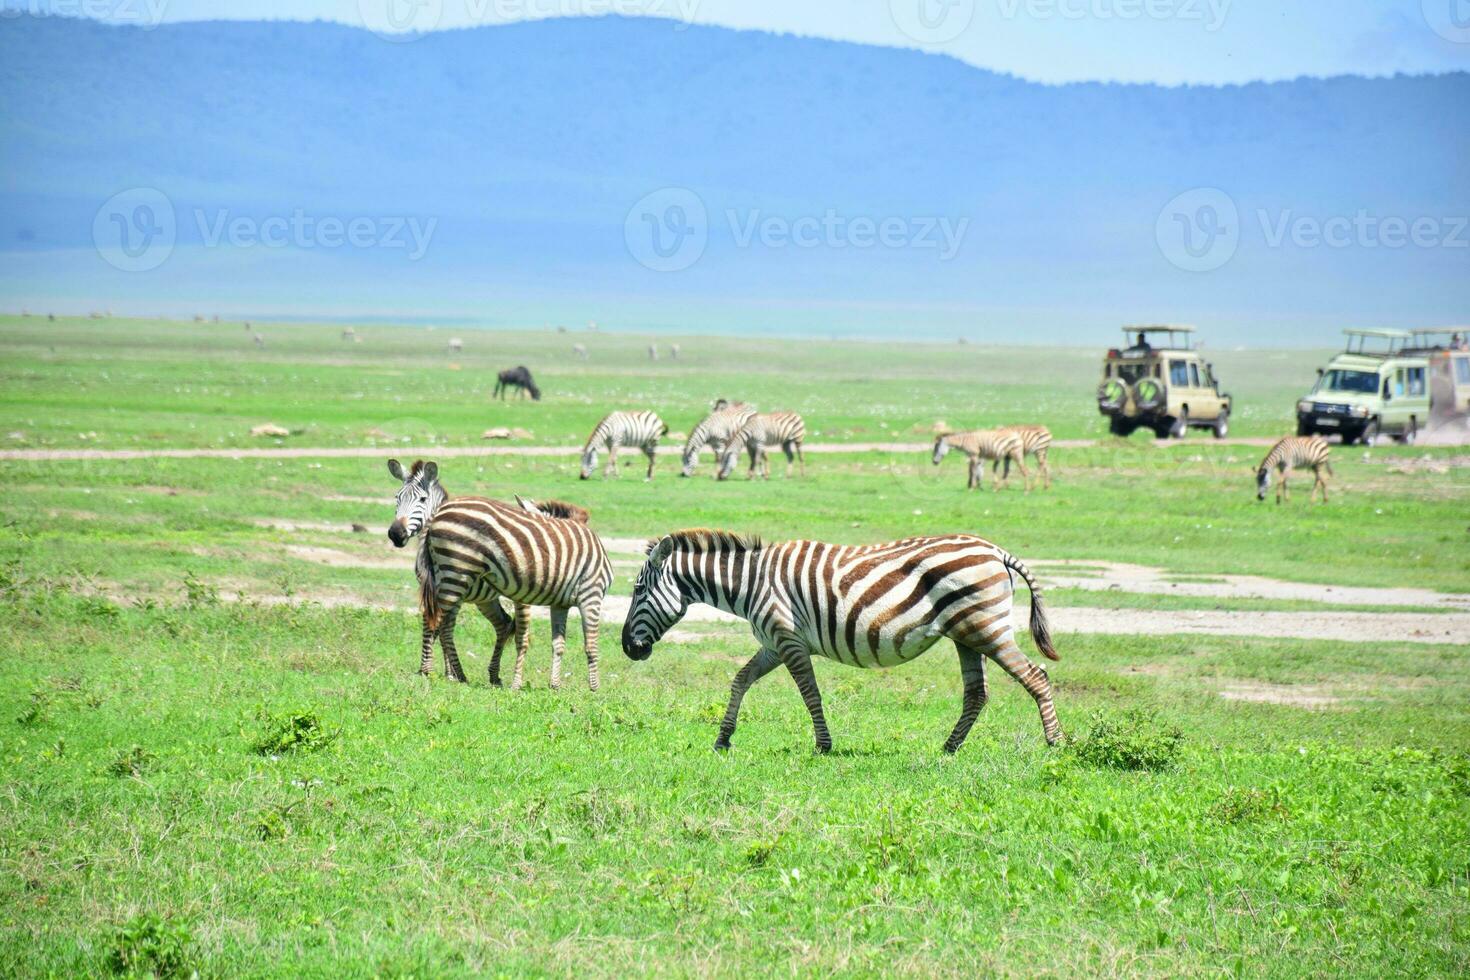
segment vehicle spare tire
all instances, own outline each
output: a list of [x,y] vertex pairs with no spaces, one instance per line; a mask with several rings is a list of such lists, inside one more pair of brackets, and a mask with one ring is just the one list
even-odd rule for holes
[[1164,402],[1164,388],[1157,380],[1145,378],[1138,381],[1134,388],[1134,395],[1135,403],[1141,411],[1150,411],[1159,407]]
[[1097,393],[1097,399],[1100,408],[1106,411],[1115,411],[1121,408],[1126,400],[1127,390],[1123,382],[1117,379],[1108,379],[1101,384]]

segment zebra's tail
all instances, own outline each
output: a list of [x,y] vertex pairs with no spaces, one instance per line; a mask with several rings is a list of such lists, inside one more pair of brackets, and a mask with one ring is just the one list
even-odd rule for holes
[[1002,563],[1009,569],[1020,575],[1027,585],[1031,595],[1031,610],[1029,628],[1034,641],[1039,651],[1048,658],[1055,661],[1061,659],[1053,645],[1043,602],[1042,592],[1027,566],[1017,558],[1007,553],[1003,553]]
[[437,585],[426,534],[419,553],[415,569],[419,583],[419,601],[425,627],[430,630],[437,631],[442,619],[442,610],[437,600]]

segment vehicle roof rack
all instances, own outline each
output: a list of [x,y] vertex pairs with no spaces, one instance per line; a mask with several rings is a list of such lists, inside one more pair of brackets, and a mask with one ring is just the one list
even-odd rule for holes
[[1350,328],[1343,331],[1345,335],[1360,337],[1370,337],[1384,339],[1409,339],[1411,335],[1408,331],[1393,329],[1360,329]]
[[[1358,329],[1350,328],[1343,331],[1347,339],[1347,353],[1372,357],[1389,357],[1402,354],[1412,336],[1408,331],[1393,329]],[[1368,346],[1370,341],[1381,342],[1373,347]]]
[[1406,349],[1411,351],[1429,353],[1464,349],[1466,338],[1470,338],[1470,326],[1446,326],[1430,328],[1416,328],[1411,331],[1412,337]]
[[1192,333],[1196,329],[1190,325],[1150,324],[1152,325],[1126,325],[1122,328],[1125,334],[1150,333]]

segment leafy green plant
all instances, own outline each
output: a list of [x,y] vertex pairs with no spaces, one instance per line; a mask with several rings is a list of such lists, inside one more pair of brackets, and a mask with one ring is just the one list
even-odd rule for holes
[[335,735],[327,731],[314,713],[308,711],[276,716],[266,716],[264,729],[251,744],[252,751],[261,755],[281,755],[295,751],[310,751],[322,748],[334,739]]
[[1093,715],[1089,731],[1076,742],[1073,749],[1078,759],[1088,765],[1100,768],[1158,771],[1173,767],[1185,737],[1177,726],[1157,720],[1141,711],[1131,710],[1120,715],[1098,713]]
[[173,977],[189,973],[188,954],[192,939],[186,926],[151,914],[145,914],[131,919],[116,930],[111,938],[107,964],[112,971],[119,974],[150,974],[160,977]]
[[183,582],[185,593],[185,604],[190,607],[211,606],[219,604],[220,598],[217,587],[210,583],[199,578],[191,571],[186,570]]
[[1217,823],[1232,825],[1252,822],[1270,816],[1286,817],[1287,813],[1276,790],[1230,787],[1209,810],[1209,817]]
[[136,744],[111,761],[107,767],[107,772],[111,775],[118,777],[138,777],[156,760],[156,756]]

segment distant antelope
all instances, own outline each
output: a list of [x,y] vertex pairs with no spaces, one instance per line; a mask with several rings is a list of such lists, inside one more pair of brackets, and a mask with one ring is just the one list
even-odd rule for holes
[[447,346],[448,353],[459,353],[463,351],[464,343],[462,338],[455,337],[449,340]]
[[1257,469],[1257,500],[1264,500],[1271,483],[1271,472],[1273,468],[1279,471],[1280,477],[1275,499],[1278,504],[1289,498],[1288,477],[1295,468],[1311,468],[1314,474],[1314,483],[1309,496],[1310,503],[1320,486],[1324,505],[1328,499],[1328,489],[1322,471],[1334,476],[1329,460],[1330,446],[1323,437],[1315,436],[1287,436],[1278,441],[1270,450]]
[[356,337],[355,329],[351,327],[347,327],[342,330],[341,339],[345,342],[355,341]]
[[[933,448],[932,463],[937,466],[952,448],[964,453],[968,459],[968,472],[967,489],[975,489],[983,485],[983,469],[985,460],[1014,461],[1021,472],[1027,493],[1030,488],[1030,478],[1024,462],[1021,438],[1013,432],[997,429],[946,433],[938,435]],[[1009,465],[1005,474],[993,483],[998,492],[1008,481]]]
[[264,347],[266,343],[264,336],[258,333],[254,333],[252,336],[253,341],[257,347]]
[[588,351],[586,345],[581,343],[573,344],[573,352],[579,358],[585,360],[588,358]]
[[682,453],[681,477],[691,476],[698,462],[700,452],[707,445],[714,451],[717,463],[723,451],[733,436],[755,413],[754,409],[739,403],[733,406],[723,398],[715,403],[715,409],[691,430]]
[[[568,611],[574,606],[580,611],[591,690],[599,689],[598,632],[603,601],[612,579],[611,567],[600,539],[586,524],[586,510],[553,501],[534,502],[518,498],[518,506],[478,497],[449,497],[437,478],[437,463],[417,461],[406,472],[397,460],[389,460],[389,472],[404,483],[398,492],[395,518],[387,536],[399,548],[423,531],[415,568],[418,577],[423,625],[420,672],[428,674],[436,638],[444,651],[446,671],[454,680],[466,680],[452,639],[456,617],[465,602],[474,605],[493,623],[497,644],[489,668],[490,683],[498,687],[500,652],[512,632],[517,635],[517,665],[511,688],[520,687],[530,605],[550,606],[553,643],[552,688],[559,687]],[[503,595],[517,605],[515,618],[508,616],[498,600]]]
[[617,476],[616,451],[618,447],[636,447],[644,453],[648,461],[645,479],[651,480],[656,458],[657,445],[660,437],[667,434],[669,428],[653,411],[615,411],[604,417],[593,430],[583,449],[580,478],[585,480],[590,478],[596,467],[597,455],[600,450],[607,449],[608,457],[603,476]]
[[[1015,433],[1020,439],[1022,444],[1022,456],[1030,455],[1035,458],[1043,481],[1043,487],[1049,490],[1051,482],[1047,455],[1052,442],[1052,435],[1047,427],[1040,425],[1018,425],[1004,427],[999,431]],[[1004,476],[1009,477],[1010,459],[1004,460],[1005,470]],[[992,465],[992,472],[1003,462],[997,459]]]
[[744,447],[749,457],[748,478],[762,477],[769,480],[769,457],[766,447],[780,445],[788,461],[786,476],[790,478],[793,462],[799,463],[801,476],[804,476],[804,459],[801,449],[805,436],[804,420],[799,414],[788,412],[753,414],[732,436],[720,455],[717,479],[727,480],[734,469],[739,450]]

